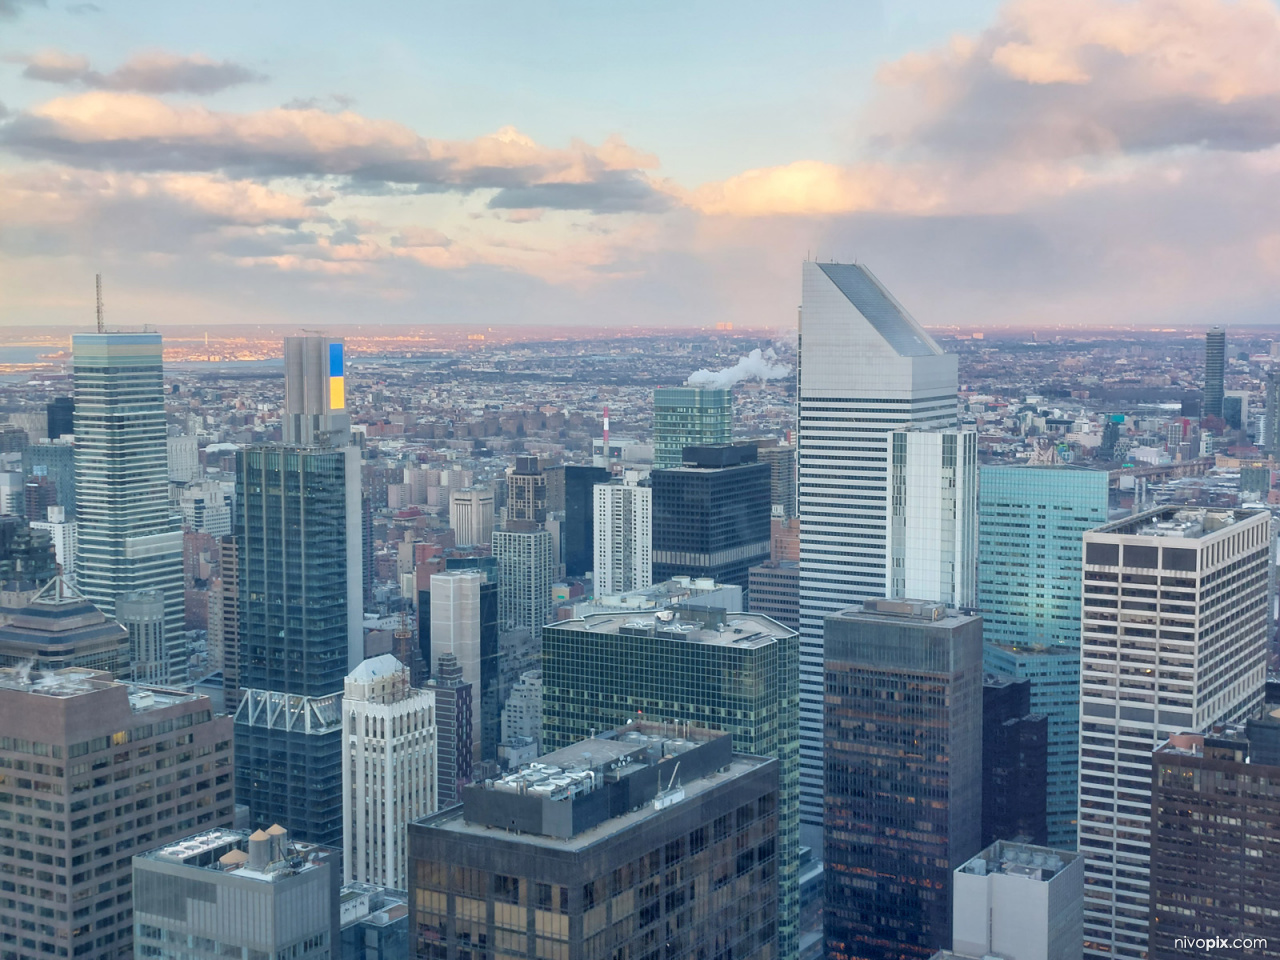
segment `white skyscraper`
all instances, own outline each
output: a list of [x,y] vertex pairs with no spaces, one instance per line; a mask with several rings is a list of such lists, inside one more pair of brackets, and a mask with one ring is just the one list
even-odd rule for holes
[[869,598],[890,596],[890,515],[891,432],[905,428],[944,429],[956,426],[957,358],[946,354],[864,266],[807,261],[803,266],[803,301],[800,323],[798,510],[801,522],[800,599],[801,637],[800,661],[801,799],[802,842],[820,849],[823,812],[823,617]]
[[890,539],[892,563],[889,596],[941,602],[956,608],[974,608],[977,603],[977,432],[950,429],[941,431],[899,430],[892,434],[892,519]]
[[457,570],[432,575],[430,581],[430,656],[434,660],[445,654],[453,654],[462,672],[462,679],[471,685],[473,748],[477,759],[490,759],[486,754],[496,751],[500,725],[497,599],[498,591],[485,573],[473,570]]
[[78,525],[74,519],[67,519],[65,506],[51,506],[47,509],[47,520],[30,522],[32,529],[42,529],[49,533],[55,549],[56,559],[63,577],[69,585],[75,587],[76,555],[78,548]]
[[437,806],[437,745],[433,691],[410,687],[409,669],[389,654],[365,660],[346,678],[342,703],[343,729],[343,854],[344,882],[363,882],[406,890],[407,823],[434,812]]
[[450,526],[454,533],[456,547],[466,547],[489,543],[494,529],[494,495],[492,490],[484,487],[469,487],[464,489],[451,490],[449,494],[449,512]]
[[508,630],[524,627],[529,629],[536,642],[540,640],[542,628],[546,623],[550,611],[552,586],[555,571],[552,535],[544,530],[525,531],[497,530],[492,534],[492,552],[498,563],[498,621],[501,630]]
[[1085,859],[1085,956],[1133,959],[1148,956],[1151,786],[1151,755],[1158,744],[1181,731],[1202,731],[1215,723],[1243,718],[1261,705],[1266,675],[1271,537],[1268,511],[1166,506],[1084,533],[1078,850]]
[[642,475],[639,471],[626,471],[622,484],[595,484],[594,489],[594,591],[597,596],[607,596],[645,588],[652,586],[652,491],[650,486],[640,486]]
[[168,475],[170,482],[186,484],[193,481],[200,475],[199,454],[196,436],[178,436],[167,438],[167,453]]

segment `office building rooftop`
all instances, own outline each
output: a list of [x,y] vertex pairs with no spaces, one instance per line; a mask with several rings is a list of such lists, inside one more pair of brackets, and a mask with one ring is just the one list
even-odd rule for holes
[[1189,539],[1201,539],[1258,516],[1263,511],[1257,510],[1167,506],[1107,524],[1096,529],[1094,533]]
[[795,636],[795,631],[766,616],[746,613],[730,613],[720,608],[699,606],[695,604],[678,604],[662,610],[637,612],[592,614],[576,620],[555,624],[557,628],[589,632],[670,639],[674,641],[744,647],[752,647]]
[[1047,883],[1078,858],[1078,854],[1029,844],[998,840],[958,868],[958,872],[979,876],[1002,875]]
[[128,698],[132,712],[136,714],[181,703],[202,699],[202,695],[164,688],[137,686],[114,680],[110,673],[75,667],[42,674],[25,667],[0,668],[0,689],[29,693],[50,698],[67,699],[90,694],[115,687],[126,687],[129,692]]
[[273,883],[314,869],[327,860],[333,850],[321,846],[289,839],[288,831],[277,824],[263,830],[213,829],[139,855],[139,859],[175,864],[222,873],[233,873],[239,878],[267,883]]

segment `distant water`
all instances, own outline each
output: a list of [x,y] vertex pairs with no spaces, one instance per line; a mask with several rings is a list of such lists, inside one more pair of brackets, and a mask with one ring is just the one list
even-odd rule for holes
[[9,363],[31,363],[38,362],[47,355],[57,352],[58,348],[46,346],[10,345],[0,345],[0,364]]

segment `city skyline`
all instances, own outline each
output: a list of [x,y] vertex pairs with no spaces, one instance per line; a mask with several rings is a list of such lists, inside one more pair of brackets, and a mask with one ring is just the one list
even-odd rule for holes
[[108,320],[163,324],[178,315],[205,323],[453,323],[694,326],[722,320],[748,327],[784,327],[794,315],[793,264],[806,258],[868,261],[890,288],[908,291],[925,326],[1238,325],[1268,321],[1280,293],[1273,203],[1278,133],[1270,122],[1280,87],[1269,53],[1280,41],[1280,11],[1268,0],[1091,0],[1081,3],[902,0],[892,5],[813,2],[793,11],[765,4],[604,11],[576,4],[551,17],[509,4],[424,11],[397,5],[360,20],[336,7],[307,12],[287,3],[266,12],[237,5],[162,17],[144,3],[54,5],[5,0],[0,88],[0,328],[76,323],[88,313],[75,281],[101,269],[113,278]]

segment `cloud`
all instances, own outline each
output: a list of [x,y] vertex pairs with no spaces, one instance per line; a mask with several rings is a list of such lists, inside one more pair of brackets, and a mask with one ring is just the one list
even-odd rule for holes
[[29,79],[65,85],[75,84],[95,89],[156,94],[187,93],[207,95],[241,84],[266,81],[266,76],[229,61],[214,61],[200,54],[182,56],[164,52],[153,52],[136,55],[114,71],[105,74],[91,69],[87,58],[52,49],[31,54],[6,57],[10,62],[24,63],[23,76]]
[[34,7],[47,8],[47,0],[0,0],[0,20],[7,19],[15,19],[27,8]]
[[66,7],[67,11],[77,16],[83,16],[102,12],[102,8],[96,4],[88,2],[72,3]]
[[496,189],[498,206],[532,206],[612,212],[662,209],[667,200],[650,183],[643,171],[656,165],[656,159],[612,136],[596,147],[576,140],[563,150],[544,147],[511,126],[471,140],[426,139],[402,124],[365,117],[349,110],[334,114],[314,109],[275,109],[243,114],[213,111],[201,105],[174,105],[150,96],[101,91],[54,99],[20,114],[0,130],[0,146],[27,158],[56,160],[79,166],[126,170],[222,171],[238,177],[334,177],[359,190],[371,187],[376,194],[384,185],[421,192]]
[[355,103],[354,99],[348,96],[334,93],[324,97],[316,97],[294,98],[283,104],[280,108],[290,110],[324,110],[330,112],[341,112],[350,109]]

